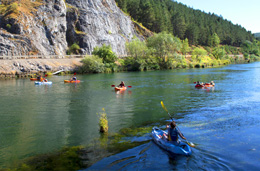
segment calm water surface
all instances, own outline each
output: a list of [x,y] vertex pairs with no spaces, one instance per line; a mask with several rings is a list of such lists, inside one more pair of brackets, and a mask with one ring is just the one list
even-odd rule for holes
[[[193,153],[190,157],[180,156],[172,156],[161,149],[151,141],[142,145],[103,159],[90,167],[89,170],[113,170],[117,169],[128,170],[170,170],[174,169],[181,170],[260,170],[260,136],[259,132],[260,124],[260,84],[260,63],[232,65],[221,68],[197,69],[166,71],[138,72],[108,74],[80,75],[76,76],[83,82],[76,84],[65,84],[62,82],[70,76],[55,76],[47,78],[54,83],[50,86],[41,85],[37,86],[27,79],[9,80],[0,80],[0,110],[0,168],[5,168],[31,156],[47,153],[60,149],[65,146],[88,145],[94,138],[99,136],[97,113],[101,112],[104,107],[108,116],[109,132],[116,133],[121,129],[129,127],[136,128],[142,126],[169,120],[167,113],[161,108],[160,101],[163,101],[167,108],[173,115],[178,125],[188,140],[196,144],[196,148],[192,149]],[[195,89],[193,82],[198,81],[208,82],[214,80],[216,84],[215,88],[201,89]],[[119,84],[121,80],[133,87],[122,93],[116,93],[110,85]],[[142,136],[138,141],[146,141],[151,139],[151,134]]]

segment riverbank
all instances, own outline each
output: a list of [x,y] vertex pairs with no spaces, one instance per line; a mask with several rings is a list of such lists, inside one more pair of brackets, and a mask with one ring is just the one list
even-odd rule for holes
[[42,73],[51,72],[55,72],[59,70],[70,71],[72,72],[76,67],[81,66],[81,62],[82,58],[62,58],[60,59],[21,59],[5,60],[1,60],[0,65],[0,78],[21,78],[30,76],[31,74]]

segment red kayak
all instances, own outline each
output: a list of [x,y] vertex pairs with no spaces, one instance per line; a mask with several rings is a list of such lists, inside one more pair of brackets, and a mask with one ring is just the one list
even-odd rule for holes
[[195,84],[195,87],[200,88],[200,87],[204,87],[204,85],[197,84],[196,86]]

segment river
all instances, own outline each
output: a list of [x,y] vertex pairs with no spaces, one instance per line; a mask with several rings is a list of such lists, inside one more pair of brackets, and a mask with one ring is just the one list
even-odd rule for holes
[[[174,170],[260,170],[260,136],[259,132],[260,124],[260,92],[259,88],[260,74],[260,62],[255,63],[231,65],[219,68],[171,70],[163,71],[135,72],[104,74],[78,75],[77,77],[82,82],[77,84],[64,84],[63,80],[69,79],[69,76],[54,76],[47,78],[54,83],[50,85],[34,85],[34,82],[27,79],[0,80],[1,107],[0,114],[0,168],[6,168],[28,157],[51,152],[58,150],[65,146],[86,145],[91,143],[95,138],[100,136],[98,128],[98,114],[104,108],[107,114],[110,133],[116,133],[125,128],[135,128],[156,125],[162,127],[169,121],[168,116],[159,103],[162,101],[175,119],[178,126],[188,140],[196,144],[191,156],[173,156],[160,149],[151,139],[151,134],[146,134],[138,138],[132,136],[131,141],[144,141],[145,143],[141,145],[102,159],[87,170]],[[214,88],[196,89],[194,82],[199,80],[205,82],[214,81],[216,85]],[[132,87],[121,93],[115,92],[111,86],[119,84],[121,80]]]

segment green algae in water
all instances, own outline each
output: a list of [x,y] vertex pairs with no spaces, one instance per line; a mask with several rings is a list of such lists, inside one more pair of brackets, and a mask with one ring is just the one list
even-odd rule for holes
[[32,157],[28,159],[22,164],[19,167],[5,170],[3,171],[30,171],[34,170],[41,171],[51,170],[60,171],[67,171],[67,170],[71,171],[83,169],[89,167],[96,162],[106,157],[116,154],[143,144],[151,140],[149,140],[134,142],[131,141],[131,138],[136,137],[136,136],[141,137],[148,133],[150,133],[153,127],[140,127],[138,128],[127,128],[121,129],[118,133],[111,135],[107,134],[100,134],[100,136],[97,140],[96,138],[93,143],[86,146],[85,147],[81,146],[65,147],[60,151],[49,154],[45,154]]

